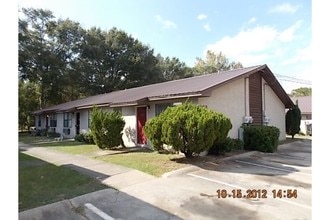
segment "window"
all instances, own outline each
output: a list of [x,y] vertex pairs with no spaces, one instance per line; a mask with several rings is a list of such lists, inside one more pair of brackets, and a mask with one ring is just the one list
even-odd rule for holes
[[57,127],[57,114],[54,114],[50,115],[50,127],[54,128]]
[[63,128],[63,134],[68,135],[70,135],[70,128]]
[[156,104],[155,107],[155,116],[157,116],[161,113],[168,107],[174,106],[173,105],[173,103],[164,103],[160,104]]
[[72,126],[72,114],[70,113],[64,113],[63,116],[63,127],[67,128]]

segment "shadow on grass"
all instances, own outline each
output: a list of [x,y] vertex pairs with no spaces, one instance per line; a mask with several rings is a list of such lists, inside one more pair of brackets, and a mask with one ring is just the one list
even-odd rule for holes
[[96,191],[107,187],[91,177],[84,175],[72,169],[69,169],[64,166],[58,166],[25,154],[20,152],[19,157],[19,211],[29,209],[43,205],[66,199],[68,199],[87,193]]
[[[130,148],[126,148],[110,149],[104,149],[103,152],[104,152],[103,154],[99,156],[95,156],[95,158],[101,157],[104,156],[118,155],[122,154],[135,153],[153,153],[154,151],[148,148],[144,147],[128,147]],[[100,150],[102,150],[101,148]]]

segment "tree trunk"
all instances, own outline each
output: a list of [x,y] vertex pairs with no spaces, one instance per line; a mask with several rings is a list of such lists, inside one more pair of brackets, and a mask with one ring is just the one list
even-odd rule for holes
[[192,158],[193,156],[192,152],[189,150],[186,151],[182,153],[184,153],[186,158]]
[[295,134],[291,135],[292,139],[294,139],[294,135]]
[[122,148],[126,148],[125,144],[124,143],[123,138],[121,138],[121,144]]

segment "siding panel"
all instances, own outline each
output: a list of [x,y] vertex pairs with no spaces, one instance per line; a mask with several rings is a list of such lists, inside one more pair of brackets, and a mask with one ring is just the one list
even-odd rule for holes
[[253,123],[251,124],[260,125],[263,123],[262,116],[262,81],[261,74],[258,72],[251,75],[250,74],[249,81],[249,96],[250,110],[250,114],[253,118]]

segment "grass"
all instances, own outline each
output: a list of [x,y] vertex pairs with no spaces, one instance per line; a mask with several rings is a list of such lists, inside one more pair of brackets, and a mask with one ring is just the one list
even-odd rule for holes
[[69,199],[84,194],[103,189],[107,187],[96,180],[87,176],[81,174],[76,171],[63,167],[59,167],[54,165],[22,153],[20,151],[19,156],[19,211],[21,211],[33,208],[55,202],[65,199]]
[[[33,137],[27,134],[19,134],[19,141],[25,143],[32,144],[36,146],[49,147],[55,150],[70,154],[79,155],[83,154],[88,155],[93,158],[99,160],[120,165],[139,170],[146,173],[156,176],[160,176],[165,173],[186,166],[185,164],[176,162],[174,159],[182,158],[183,156],[175,154],[160,154],[157,152],[142,152],[138,149],[130,152],[130,148],[118,150],[103,150],[99,149],[96,145],[86,144],[80,142],[72,141],[65,141],[55,142],[44,137]],[[103,156],[94,156],[97,154],[101,155]]]
[[83,154],[88,154],[96,152],[101,150],[95,145],[91,145],[85,144],[87,145],[83,145],[79,144],[81,145],[67,146],[58,146],[53,149],[55,149],[66,153],[78,155]]
[[27,133],[19,133],[19,142],[22,142],[28,144],[37,144],[45,142],[49,142],[54,141],[54,138],[50,138],[43,136],[32,136],[31,134]]
[[185,164],[175,162],[174,160],[180,158],[185,157],[177,154],[160,154],[157,152],[130,152],[128,153],[122,153],[107,155],[100,156],[96,158],[103,161],[112,163],[120,165],[139,170],[146,173],[156,176],[160,176],[165,173],[174,170],[181,168],[185,166]]
[[26,133],[23,133],[19,134],[19,141],[24,143],[42,147],[52,147],[53,149],[61,151],[65,153],[73,154],[77,155],[82,154],[89,154],[94,152],[101,151],[96,145],[88,144],[87,144],[80,142],[70,140],[58,141],[54,141],[54,138],[49,138],[42,136],[31,136],[30,134]]

